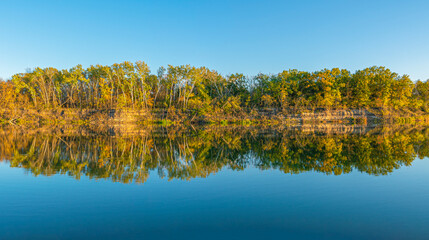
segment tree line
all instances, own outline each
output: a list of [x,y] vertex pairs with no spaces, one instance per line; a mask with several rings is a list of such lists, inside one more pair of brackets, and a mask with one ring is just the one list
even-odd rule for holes
[[193,67],[188,65],[161,67],[153,74],[145,62],[139,61],[132,63],[127,61],[109,66],[97,65],[84,69],[81,65],[68,69],[59,70],[51,67],[34,69],[25,73],[16,74],[9,81],[0,81],[0,105],[6,109],[23,107],[41,109],[65,108],[106,109],[171,109],[192,111],[201,114],[214,111],[229,114],[256,108],[273,108],[281,110],[293,110],[304,108],[385,108],[399,109],[406,108],[425,111],[429,111],[429,83],[420,81],[412,82],[408,75],[400,75],[384,67],[375,66],[352,72],[348,70],[335,68],[311,72],[294,70],[286,70],[277,74],[260,74],[250,77],[238,73],[225,76],[205,67]]

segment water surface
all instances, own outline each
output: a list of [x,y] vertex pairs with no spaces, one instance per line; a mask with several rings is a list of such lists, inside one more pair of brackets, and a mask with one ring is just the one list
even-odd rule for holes
[[103,133],[93,132],[55,131],[47,133],[7,130],[1,132],[0,195],[0,239],[163,239],[167,238],[182,239],[203,238],[207,239],[268,238],[313,239],[426,239],[429,235],[429,160],[429,131],[420,128],[395,130],[377,129],[357,134],[305,131],[217,128],[180,131],[165,129],[153,129],[122,135],[109,131]]

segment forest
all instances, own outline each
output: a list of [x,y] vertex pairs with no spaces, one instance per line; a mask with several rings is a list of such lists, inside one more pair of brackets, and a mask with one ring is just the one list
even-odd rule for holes
[[413,82],[408,75],[400,75],[383,66],[375,66],[352,72],[348,70],[335,68],[312,72],[300,71],[295,69],[283,71],[277,74],[260,74],[250,77],[238,73],[225,76],[205,67],[193,67],[189,65],[161,67],[153,74],[147,64],[141,61],[133,63],[126,61],[108,66],[97,65],[86,68],[78,65],[70,69],[59,70],[51,67],[39,68],[15,75],[7,81],[0,81],[0,104],[5,118],[4,111],[12,109],[139,109],[152,111],[158,109],[181,111],[197,116],[202,116],[208,113],[215,113],[221,115],[231,115],[256,109],[274,109],[285,112],[292,112],[301,109],[344,109],[361,108],[404,109],[426,113],[429,109],[429,83],[421,81]]

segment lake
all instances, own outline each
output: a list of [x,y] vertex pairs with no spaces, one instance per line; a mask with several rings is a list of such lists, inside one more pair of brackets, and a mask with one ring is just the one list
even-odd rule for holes
[[421,127],[386,127],[358,128],[351,126],[283,128],[225,127],[180,128],[162,127],[141,128],[130,131],[113,129],[71,129],[27,130],[13,128],[1,129],[0,134],[0,239],[264,239],[429,239],[429,129]]

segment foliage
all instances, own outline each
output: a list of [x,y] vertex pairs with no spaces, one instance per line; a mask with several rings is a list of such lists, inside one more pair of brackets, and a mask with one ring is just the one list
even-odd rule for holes
[[172,108],[192,114],[203,115],[220,111],[219,114],[235,114],[257,108],[282,109],[318,108],[378,108],[409,109],[429,111],[429,89],[427,81],[413,83],[407,75],[401,76],[384,67],[371,67],[351,73],[344,69],[335,68],[312,72],[289,70],[270,75],[260,74],[254,77],[248,77],[238,73],[225,76],[204,67],[193,67],[188,65],[161,67],[156,75],[152,74],[146,63],[141,61],[134,63],[126,62],[109,66],[95,65],[85,69],[80,65],[67,70],[58,70],[54,68],[36,68],[31,72],[15,74],[11,80],[6,82],[0,81],[0,100],[3,108],[19,107],[23,105],[27,108],[81,108],[102,109],[121,108],[144,109],[167,109]]

